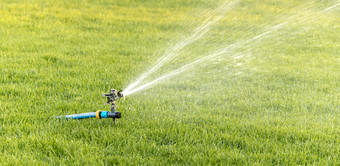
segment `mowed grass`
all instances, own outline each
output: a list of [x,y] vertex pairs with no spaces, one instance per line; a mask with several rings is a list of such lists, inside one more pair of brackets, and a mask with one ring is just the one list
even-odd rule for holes
[[[239,68],[221,59],[216,65],[207,65],[182,76],[145,91],[136,93],[116,103],[123,116],[115,126],[109,119],[59,120],[50,117],[60,115],[107,110],[109,106],[104,106],[101,94],[112,88],[124,88],[154,63],[170,45],[184,38],[208,16],[203,14],[222,3],[189,0],[149,1],[130,0],[122,1],[0,1],[0,165],[129,165],[158,165],[162,164],[181,165],[313,165],[340,165],[340,69],[339,8],[326,12],[321,11],[337,1],[319,2],[266,0],[259,2],[252,0],[241,0],[208,34],[204,41],[188,48],[189,55],[199,57],[241,39],[247,39],[249,34],[260,34],[266,27],[285,20],[284,14],[310,12],[307,16],[315,20],[305,23],[298,19],[269,38],[243,49],[253,57]],[[209,44],[210,38],[222,44]],[[307,5],[310,9],[296,10]]]

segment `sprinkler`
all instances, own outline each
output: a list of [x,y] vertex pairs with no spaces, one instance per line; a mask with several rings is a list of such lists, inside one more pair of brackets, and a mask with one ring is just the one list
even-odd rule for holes
[[121,114],[120,112],[116,112],[116,108],[115,101],[124,96],[121,90],[117,92],[117,90],[111,88],[110,93],[106,94],[102,94],[102,97],[106,97],[107,99],[107,100],[106,104],[110,104],[111,112],[107,111],[103,111],[99,110],[95,112],[84,113],[80,114],[76,114],[61,116],[57,116],[57,118],[76,119],[96,118],[100,119],[105,118],[112,118],[114,123],[116,118],[121,118]]

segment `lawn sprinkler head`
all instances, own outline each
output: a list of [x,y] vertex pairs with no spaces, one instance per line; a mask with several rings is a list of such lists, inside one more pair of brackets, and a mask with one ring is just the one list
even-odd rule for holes
[[55,118],[77,119],[96,118],[100,119],[105,118],[112,118],[114,123],[116,118],[121,118],[121,114],[120,112],[116,112],[116,108],[115,101],[119,99],[120,98],[124,97],[122,90],[118,91],[114,89],[111,89],[109,94],[102,94],[102,96],[107,98],[107,104],[110,104],[111,111],[103,111],[99,110],[95,112],[91,112],[87,113],[77,114],[61,116],[58,116]]
[[[110,104],[111,110],[111,112],[109,112],[108,117],[113,119],[114,123],[115,122],[115,118],[121,118],[121,114],[120,112],[116,112],[116,108],[115,101],[119,99],[120,98],[124,97],[123,92],[123,90],[121,90],[117,92],[117,90],[115,89],[111,89],[109,94],[102,94],[102,97],[106,97],[107,98],[107,102],[105,103]],[[100,119],[100,115],[99,115],[99,119]],[[101,113],[97,113],[99,114],[100,114]]]

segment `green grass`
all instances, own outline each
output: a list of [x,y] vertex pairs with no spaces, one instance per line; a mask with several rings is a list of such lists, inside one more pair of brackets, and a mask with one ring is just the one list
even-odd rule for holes
[[[118,109],[124,116],[113,126],[111,120],[58,120],[50,117],[60,115],[107,110],[100,95],[112,88],[124,88],[152,65],[170,45],[183,39],[208,16],[201,13],[213,10],[219,3],[190,0],[178,0],[162,1],[158,0],[94,1],[20,1],[0,1],[0,165],[146,165],[172,164],[179,165],[340,165],[340,70],[339,7],[329,12],[321,11],[338,1],[318,2],[310,1],[242,0],[201,40],[185,49],[186,58],[174,61],[178,67],[192,57],[201,57],[231,43],[259,34],[267,27],[285,21],[285,15],[306,15],[311,19],[303,20],[299,18],[254,46],[246,46],[239,50],[252,55],[250,59],[241,59],[243,65],[237,66],[227,58],[219,60],[219,64],[204,66],[145,91],[128,96],[126,100],[118,100]],[[295,10],[306,6],[311,7],[303,10]]]

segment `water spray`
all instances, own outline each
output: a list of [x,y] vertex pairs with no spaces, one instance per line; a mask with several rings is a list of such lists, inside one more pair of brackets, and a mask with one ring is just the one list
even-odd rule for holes
[[99,110],[95,112],[91,112],[87,113],[76,114],[61,116],[57,116],[57,118],[76,119],[80,119],[95,118],[99,119],[106,118],[112,118],[114,123],[116,118],[118,119],[121,118],[121,114],[120,112],[116,112],[116,106],[115,101],[119,99],[120,98],[124,97],[122,90],[118,91],[114,89],[111,89],[109,94],[102,94],[102,97],[106,97],[107,99],[106,104],[110,104],[110,107],[111,111],[103,111]]
[[[209,54],[200,58],[196,58],[177,68],[167,72],[145,83],[146,78],[150,77],[151,74],[156,72],[160,68],[170,61],[174,57],[180,56],[180,50],[199,39],[207,33],[209,27],[222,18],[222,16],[218,17],[213,21],[206,23],[206,21],[198,28],[194,31],[193,35],[183,41],[178,43],[174,48],[170,49],[170,53],[166,54],[162,57],[160,59],[156,65],[149,70],[139,76],[137,80],[129,85],[125,90],[124,95],[127,96],[146,89],[150,88],[156,84],[176,76],[180,75],[180,74],[189,70],[195,69],[195,66],[205,63],[210,60],[218,58],[224,55],[234,56],[233,59],[239,59],[245,56],[235,52],[242,48],[254,46],[256,42],[257,43],[265,39],[273,39],[275,32],[276,32],[286,26],[286,25],[294,23],[293,21],[298,22],[299,15],[294,15],[292,16],[287,16],[286,21],[277,24],[269,27],[264,30],[264,32],[251,38],[243,40],[240,40],[218,50],[217,52]],[[310,22],[319,18],[321,16],[313,16],[313,18],[310,18],[311,14],[303,17],[300,16],[303,22]],[[331,10],[336,9],[336,7],[340,6],[340,2],[339,2],[322,10],[322,12],[327,12]],[[224,6],[227,10],[231,9],[233,3],[225,3],[230,7]],[[281,38],[280,36],[276,36],[275,41]],[[209,16],[208,20],[211,18]]]

